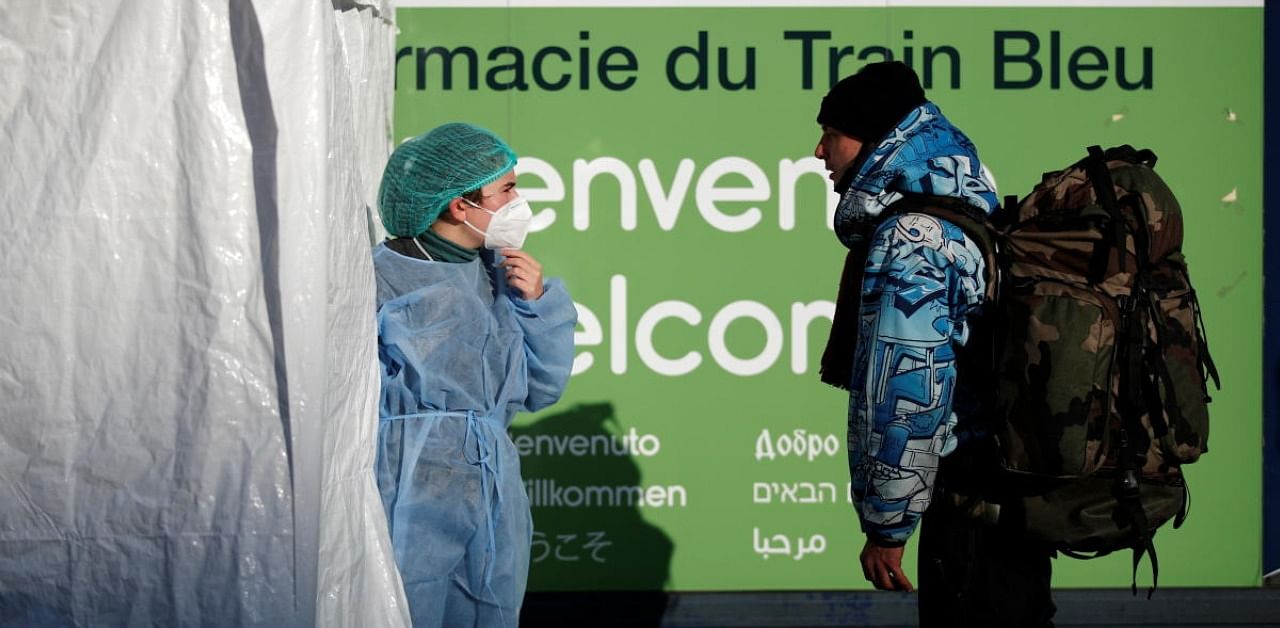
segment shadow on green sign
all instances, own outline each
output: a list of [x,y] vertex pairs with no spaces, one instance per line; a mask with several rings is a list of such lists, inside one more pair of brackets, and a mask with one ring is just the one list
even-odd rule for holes
[[[627,592],[628,614],[637,625],[657,625],[667,604],[663,588],[669,578],[673,542],[663,531],[643,519],[640,508],[660,500],[684,499],[642,484],[640,470],[633,457],[643,444],[633,430],[623,434],[611,403],[579,404],[568,410],[510,431],[521,457],[523,474],[532,509],[535,530],[532,549],[529,591],[536,592],[527,603],[521,620],[527,625],[572,622],[573,618],[608,617],[614,595],[599,595],[599,591]],[[546,592],[598,592],[594,595],[550,594]]]

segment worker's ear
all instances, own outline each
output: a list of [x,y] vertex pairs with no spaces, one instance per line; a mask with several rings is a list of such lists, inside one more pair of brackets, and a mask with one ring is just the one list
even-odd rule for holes
[[456,197],[450,201],[442,215],[442,217],[455,224],[462,224],[466,219],[466,212],[469,207],[461,197]]

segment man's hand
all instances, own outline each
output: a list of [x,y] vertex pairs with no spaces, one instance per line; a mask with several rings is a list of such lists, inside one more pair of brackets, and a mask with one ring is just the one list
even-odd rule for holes
[[506,275],[507,283],[521,294],[523,299],[527,301],[537,300],[543,293],[543,282],[542,267],[531,255],[518,249],[504,248],[500,252],[505,258],[501,264],[506,268]]
[[904,547],[882,547],[868,540],[865,544],[860,556],[860,560],[865,578],[879,590],[912,592],[915,588],[902,571],[901,563]]

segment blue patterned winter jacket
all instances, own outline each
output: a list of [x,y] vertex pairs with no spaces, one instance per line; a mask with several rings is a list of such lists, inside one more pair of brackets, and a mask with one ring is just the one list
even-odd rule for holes
[[[853,496],[863,531],[876,542],[890,546],[906,542],[929,503],[940,460],[957,447],[957,418],[952,408],[956,378],[956,349],[965,344],[969,333],[968,318],[982,303],[985,288],[983,259],[976,244],[951,222],[921,214],[894,214],[876,227],[872,235],[861,289],[858,340],[850,388],[848,423],[849,464]],[[905,193],[956,197],[989,214],[999,203],[995,185],[978,158],[974,145],[930,102],[910,112],[863,163],[837,207],[837,232],[842,222],[873,219]]]

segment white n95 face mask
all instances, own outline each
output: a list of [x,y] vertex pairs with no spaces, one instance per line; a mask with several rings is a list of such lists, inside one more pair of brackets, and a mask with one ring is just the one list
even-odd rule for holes
[[532,209],[524,198],[518,196],[494,212],[464,198],[463,201],[491,215],[491,219],[487,231],[482,231],[467,221],[463,222],[474,231],[483,235],[485,248],[496,250],[504,248],[520,249],[526,238],[533,215]]

